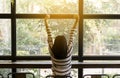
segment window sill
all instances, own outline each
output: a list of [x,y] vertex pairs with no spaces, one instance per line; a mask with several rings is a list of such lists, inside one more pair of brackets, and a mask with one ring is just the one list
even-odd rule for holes
[[[52,65],[51,61],[18,61],[16,62],[0,62],[0,68],[51,68],[51,63]],[[72,68],[120,68],[120,62],[84,62],[72,61]]]

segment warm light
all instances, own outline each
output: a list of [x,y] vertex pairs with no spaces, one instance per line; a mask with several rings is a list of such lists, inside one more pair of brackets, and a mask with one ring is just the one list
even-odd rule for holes
[[33,11],[33,13],[39,12],[40,10],[40,6],[35,5],[33,8],[34,8]]
[[95,4],[92,6],[95,6],[97,8],[101,8],[102,6],[101,0],[88,0],[93,3],[91,4]]
[[66,0],[67,3],[76,3],[78,1],[76,0]]

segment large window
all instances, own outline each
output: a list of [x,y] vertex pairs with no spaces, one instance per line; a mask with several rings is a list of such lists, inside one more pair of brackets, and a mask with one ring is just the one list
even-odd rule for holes
[[[20,60],[25,60],[23,61],[30,60],[37,60],[41,61],[48,60],[50,61],[50,59],[47,41],[47,35],[44,22],[44,18],[46,14],[56,15],[59,14],[63,15],[74,14],[78,14],[80,19],[79,18],[78,26],[75,32],[74,39],[73,60],[74,61],[84,62],[87,61],[99,61],[108,60],[112,62],[114,56],[117,60],[120,60],[119,55],[120,57],[120,4],[120,0],[0,0],[0,57],[2,57],[1,61],[14,62]],[[69,33],[72,26],[75,20],[73,19],[65,19],[67,18],[60,19],[54,18],[56,19],[50,19],[49,18],[48,23],[51,28],[52,32],[53,39],[54,38],[58,35],[62,35],[61,34],[65,35],[67,40],[69,39]],[[81,69],[77,68],[73,68],[72,71],[72,76],[74,76],[74,78],[81,78],[82,75],[90,73],[106,73],[111,74],[111,72],[106,72],[110,70],[114,70],[113,73],[114,73],[118,72],[113,69],[102,69],[104,68],[92,69],[93,68],[87,69],[83,68]],[[6,69],[8,68],[0,70],[1,74],[5,71],[9,71],[7,73],[11,72],[20,71],[27,71],[34,72],[37,78],[41,78],[47,75],[43,75],[45,74],[49,74],[51,73],[50,69],[16,69]]]
[[[119,14],[120,16],[119,0],[84,0],[83,3],[83,23],[81,24],[83,27],[83,49],[82,53],[84,58],[84,60],[82,61],[87,62],[85,61],[90,62],[100,62],[98,61],[107,62],[109,61],[114,63],[113,58],[117,58],[117,60],[120,60],[119,56],[120,54],[120,29]],[[83,74],[108,74],[111,78],[114,74],[118,74],[119,69],[115,69],[111,68],[112,69],[103,68],[99,68],[95,69],[91,68],[83,68]]]
[[[17,40],[17,55],[20,56],[28,56],[35,55],[33,56],[37,55],[38,56],[43,55],[47,55],[49,54],[47,40],[47,35],[44,23],[44,20],[42,19],[17,19],[16,25],[17,29],[16,27],[17,31],[16,29],[17,38],[16,36]],[[62,19],[50,19],[49,22],[48,22],[51,28],[51,30],[53,38],[54,38],[58,35],[65,35],[68,41],[69,36],[69,33],[73,25],[74,21],[75,20],[64,19],[60,20]],[[74,54],[76,54],[77,56],[78,50],[78,46],[77,48],[78,44],[77,35],[77,31],[75,32],[74,41],[75,39],[74,46],[75,44],[74,49],[73,55]]]

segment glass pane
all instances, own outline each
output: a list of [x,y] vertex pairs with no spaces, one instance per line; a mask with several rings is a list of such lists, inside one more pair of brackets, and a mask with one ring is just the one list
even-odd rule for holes
[[7,19],[0,19],[0,55],[10,55],[11,53],[11,20]]
[[44,54],[48,54],[47,41],[47,37],[45,27],[43,21],[44,20],[40,20],[36,19],[38,20],[28,19],[17,19],[17,32],[16,30],[17,34],[17,55],[21,55],[19,56],[25,55],[23,56],[30,55],[39,55],[43,52]]
[[10,13],[11,9],[11,0],[0,0],[0,13]]
[[[52,73],[51,69],[38,69],[35,68],[31,69],[19,69],[16,71],[21,72],[30,72],[34,74],[35,76],[35,78],[44,78],[48,75],[52,75]],[[78,78],[78,70],[76,69],[72,69],[71,72],[71,76],[74,78]]]
[[34,0],[36,1],[32,0],[16,0],[16,6],[17,4],[16,8],[16,12],[19,13],[78,13],[78,0]]
[[97,19],[89,20],[91,19],[87,19],[85,20],[84,21],[84,55],[120,55],[120,20],[101,19]]
[[[36,56],[43,55],[47,55],[49,54],[48,47],[47,39],[47,35],[45,27],[44,22],[43,20],[35,19],[17,19],[17,55],[21,56],[25,55],[23,56],[32,55],[38,55]],[[61,34],[66,36],[67,41],[69,37],[69,34],[72,24],[73,26],[74,20],[66,20],[62,19],[64,20],[49,20],[48,23],[50,25],[53,38],[54,38],[58,35],[62,35]],[[77,32],[76,30],[74,37],[74,47],[73,54],[77,54],[78,50],[78,47]]]
[[11,71],[11,69],[1,68],[0,69],[0,74],[1,74],[5,77],[3,78],[7,78],[8,73],[12,72]]
[[91,14],[119,14],[120,12],[120,0],[84,0],[84,13]]

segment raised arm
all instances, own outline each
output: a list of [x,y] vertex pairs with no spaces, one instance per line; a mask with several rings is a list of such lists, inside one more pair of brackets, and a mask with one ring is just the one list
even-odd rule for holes
[[76,19],[74,25],[73,23],[73,27],[72,27],[69,35],[70,35],[68,43],[68,48],[70,48],[72,46],[74,33],[77,26],[78,18],[78,16],[76,14],[75,17]]
[[48,37],[48,43],[51,48],[52,48],[53,44],[52,35],[51,34],[50,27],[48,25],[47,19],[51,17],[48,15],[45,17],[45,24]]

